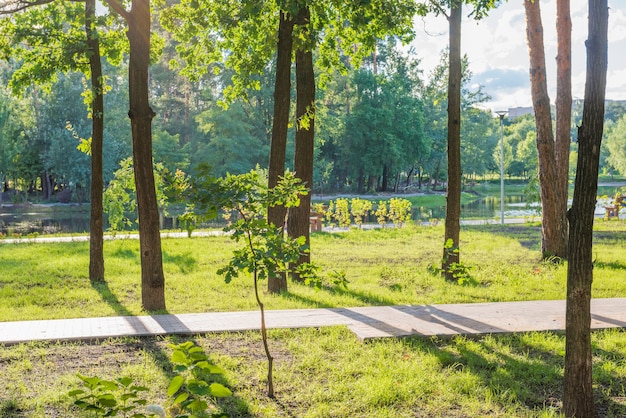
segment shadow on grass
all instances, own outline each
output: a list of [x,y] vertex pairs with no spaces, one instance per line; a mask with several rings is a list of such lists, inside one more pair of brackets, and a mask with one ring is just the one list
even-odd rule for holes
[[120,316],[129,316],[133,315],[120,301],[116,295],[112,292],[107,282],[91,282],[91,286],[99,293],[101,298],[105,302]]
[[139,256],[137,252],[132,250],[128,248],[118,248],[113,252],[112,256],[118,258],[120,258],[130,260],[137,260]]
[[331,289],[331,292],[342,296],[346,296],[350,297],[367,306],[388,306],[398,304],[394,300],[381,296],[372,294],[350,289],[349,287],[345,289],[338,287]]
[[[130,343],[131,348],[139,349],[148,354],[159,367],[166,378],[170,381],[175,376],[174,365],[170,360],[169,353],[156,342],[158,337],[153,335],[150,328],[154,325],[146,321],[141,317],[135,316],[125,307],[111,290],[106,282],[102,283],[92,283],[92,287],[98,292],[104,301],[108,303],[119,316],[123,316],[126,321],[138,335],[138,343]],[[189,337],[192,333],[185,324],[174,315],[165,312],[157,315],[150,315],[150,319],[154,320],[162,329],[161,335],[169,335],[173,342],[178,343],[185,341],[192,341],[199,345],[195,338]],[[215,404],[230,415],[234,413],[238,416],[247,416],[249,408],[246,401],[234,395],[230,397],[218,399]],[[226,378],[216,374],[209,383],[216,382],[228,387],[232,387]]]
[[626,270],[626,263],[618,262],[617,261],[609,262],[595,261],[593,264],[595,268],[603,268],[613,270]]
[[[167,354],[154,338],[140,339],[141,350],[149,354],[162,371],[164,375],[170,381],[177,375],[174,371],[174,365]],[[221,412],[230,416],[245,417],[252,416],[249,412],[249,407],[246,400],[234,394],[236,390],[233,390],[233,395],[228,397],[215,399],[215,404]],[[183,336],[170,336],[172,344],[179,344],[188,341],[190,341],[203,348],[211,363],[220,366],[219,364],[215,363],[211,360],[211,353],[193,337]],[[211,378],[206,380],[207,383],[219,383],[229,388],[234,389],[230,382],[222,375],[211,375]]]
[[[409,337],[401,339],[407,348],[414,351],[431,353],[440,361],[442,371],[450,374],[450,381],[456,381],[453,377],[458,371],[459,379],[463,379],[463,373],[468,373],[479,380],[482,387],[496,405],[519,405],[521,414],[536,413],[541,410],[559,411],[562,406],[564,354],[558,349],[551,351],[528,342],[525,336],[532,335],[525,333],[511,335],[474,338],[432,339],[428,341],[418,337]],[[626,376],[616,370],[623,359],[623,353],[611,352],[593,347],[594,363],[594,398],[597,417],[609,417],[626,416]],[[560,345],[564,346],[564,335],[558,335]],[[480,394],[480,389],[474,386],[474,390]]]
[[[321,295],[326,292],[341,296],[346,296],[355,300],[355,306],[388,306],[398,304],[394,300],[377,295],[358,291],[357,290],[345,289],[338,287],[323,286],[319,291]],[[319,300],[288,291],[282,294],[285,296],[303,303],[312,308],[335,308],[339,305]]]
[[163,254],[163,259],[164,263],[168,263],[176,265],[182,273],[187,273],[192,271],[196,269],[197,264],[197,260],[188,253],[179,255],[171,255],[164,251]]
[[475,225],[463,226],[463,229],[480,232],[510,238],[517,239],[524,248],[540,250],[541,240],[541,227],[532,225],[504,225],[498,224],[496,225]]

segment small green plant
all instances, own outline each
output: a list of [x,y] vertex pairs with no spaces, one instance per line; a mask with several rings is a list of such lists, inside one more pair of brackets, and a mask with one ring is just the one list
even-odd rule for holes
[[[204,417],[207,410],[211,410],[211,417],[225,417],[217,409],[215,399],[232,396],[231,390],[214,380],[224,371],[211,362],[201,347],[190,341],[176,345],[168,344],[172,348],[171,361],[174,366],[175,376],[171,379],[167,391],[168,398],[170,398],[168,411],[158,405],[147,405],[147,401],[140,394],[149,390],[148,387],[135,385],[131,377],[123,377],[112,380],[106,380],[96,376],[90,377],[79,375],[83,388],[72,390],[68,395],[75,399],[74,404],[91,416],[102,417],[121,416],[125,418],[146,418],[152,416],[180,418]],[[138,412],[138,409],[145,410],[146,413]]]
[[340,198],[335,201],[334,207],[334,211],[333,216],[338,223],[338,227],[348,227],[351,223],[351,219],[349,207],[349,203],[347,199]]
[[386,287],[393,291],[401,291],[410,286],[413,282],[411,277],[408,271],[400,271],[394,268],[388,266],[384,266],[380,273],[380,278],[379,285],[382,287]]
[[375,216],[377,217],[377,222],[382,226],[380,227],[384,228],[387,222],[388,212],[387,204],[386,202],[381,200],[378,204],[377,208],[375,212]]
[[395,224],[397,228],[401,228],[404,223],[408,222],[411,218],[411,209],[412,205],[410,201],[406,199],[398,198],[392,198],[389,202],[389,207],[388,216],[391,222]]
[[[167,394],[171,401],[170,411],[177,412],[174,416],[180,418],[197,416],[208,409],[212,409],[213,417],[224,416],[216,410],[214,399],[232,396],[231,390],[219,383],[214,381],[216,377],[225,373],[222,369],[210,362],[203,349],[194,343],[189,341],[176,345],[170,344],[169,347],[173,349],[171,361],[174,365],[174,370],[177,374],[169,383]],[[206,399],[213,400],[210,404]]]
[[334,217],[335,207],[333,200],[329,201],[328,207],[326,209],[324,217],[329,226],[334,226],[334,222],[333,221]]
[[119,378],[113,381],[102,379],[98,377],[91,377],[83,376],[79,374],[78,377],[82,381],[83,389],[76,389],[69,392],[69,396],[75,399],[74,404],[81,409],[94,416],[100,416],[104,417],[115,416],[121,413],[122,417],[142,418],[148,416],[141,413],[134,412],[138,407],[142,407],[146,405],[147,401],[139,396],[141,392],[149,391],[147,387],[134,385],[132,379],[128,377]]
[[[474,283],[474,280],[470,274],[472,267],[460,262],[453,262],[448,265],[447,270],[433,265],[432,264],[428,266],[428,271],[432,274],[439,274],[448,278],[451,277],[460,285]],[[454,255],[458,254],[459,249],[453,245],[453,239],[448,239],[444,245],[444,258],[442,261],[442,265],[446,265],[447,260]]]
[[355,222],[361,229],[364,222],[372,209],[372,205],[371,201],[363,199],[357,198],[353,198],[350,203],[351,209],[351,213]]
[[346,271],[344,270],[334,270],[329,274],[329,278],[332,286],[345,290],[347,290],[349,281],[347,280]]

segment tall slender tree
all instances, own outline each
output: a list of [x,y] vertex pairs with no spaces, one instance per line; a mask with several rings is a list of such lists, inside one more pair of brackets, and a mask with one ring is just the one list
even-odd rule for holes
[[[276,186],[284,172],[291,101],[291,72],[293,48],[293,40],[294,18],[286,11],[280,10],[280,17],[278,27],[278,31],[275,84],[274,89],[274,110],[272,124],[272,132],[270,150],[268,176],[268,187],[272,188]],[[277,274],[270,272],[268,279],[268,292],[273,293],[279,293],[287,290],[287,279],[284,273]],[[286,210],[283,205],[268,206],[268,223],[283,229]]]
[[540,7],[540,0],[524,0],[526,14],[528,43],[530,59],[530,80],[537,135],[538,167],[538,174],[542,207],[542,254],[544,258],[556,257],[565,259],[567,255],[567,177],[569,173],[569,131],[571,112],[571,79],[569,42],[571,23],[568,27],[569,16],[568,8],[563,6],[564,0],[560,1],[559,16],[558,20],[565,27],[559,28],[558,87],[558,129],[557,144],[553,132],[550,102],[547,86],[545,56],[543,40],[543,28]]
[[[461,181],[461,159],[460,155],[461,133],[461,92],[462,74],[461,43],[462,3],[473,5],[472,16],[476,19],[482,19],[490,9],[496,6],[498,2],[494,0],[431,0],[419,6],[419,13],[425,14],[431,11],[447,17],[449,24],[449,48],[448,101],[447,144],[448,178],[446,205],[445,231],[442,266],[443,275],[449,280],[454,280],[455,272],[453,266],[460,262],[460,252],[459,243],[460,239]],[[446,5],[450,9],[449,16],[445,10]]]
[[608,9],[607,0],[589,0],[588,38],[586,42],[587,54],[587,63],[584,104],[582,122],[578,130],[578,139],[579,149],[573,201],[567,216],[570,224],[569,237],[566,312],[566,352],[565,357],[563,411],[567,417],[591,417],[595,415],[593,398],[591,336],[590,328],[591,320],[590,304],[593,275],[593,264],[592,255],[594,214],[597,192],[598,172],[603,131],[608,51]]
[[[299,11],[296,18],[300,40],[296,52],[296,125],[294,167],[295,174],[307,188],[312,189],[313,181],[315,106],[315,80],[312,49],[314,45],[313,32],[311,25],[311,13],[308,6],[304,6]],[[300,197],[301,201],[299,206],[291,208],[288,217],[288,233],[291,238],[305,237],[306,246],[310,246],[310,223],[309,218],[311,203],[311,192]],[[310,252],[302,252],[295,266],[310,262]],[[299,280],[298,274],[294,272],[294,277]]]
[[[104,128],[104,106],[103,102],[104,86],[101,63],[100,38],[96,25],[96,8],[94,0],[86,0],[84,7],[84,38],[80,37],[64,19],[59,22],[58,17],[76,15],[76,21],[80,21],[76,6],[59,2],[52,4],[52,0],[43,0],[32,2],[20,0],[4,7],[1,14],[11,14],[27,9],[34,13],[21,15],[19,21],[12,25],[8,20],[3,21],[2,31],[11,33],[11,54],[25,58],[25,64],[22,73],[12,80],[16,88],[23,88],[26,80],[34,79],[41,83],[45,83],[55,79],[57,71],[79,70],[91,76],[90,96],[91,100],[89,104],[92,120],[91,142],[89,152],[91,157],[90,212],[90,248],[89,277],[92,282],[104,281],[103,229],[103,217],[102,202],[103,184],[102,155]],[[38,38],[39,34],[28,21],[32,18],[37,22],[46,21],[49,28],[56,31],[56,36],[50,36],[47,43],[31,42],[32,38]],[[49,61],[47,66],[38,65],[42,59]],[[84,56],[88,59],[89,67],[84,66]],[[40,10],[34,10],[34,6],[45,6]],[[64,52],[42,53],[48,51],[60,50]],[[86,45],[82,49],[80,44],[86,40]],[[17,45],[23,41],[27,41],[25,46]],[[85,54],[76,54],[72,51],[81,51]],[[49,19],[41,19],[41,16],[49,16]]]
[[442,270],[447,280],[454,280],[454,269],[451,267],[459,261],[460,219],[461,201],[461,160],[460,143],[461,121],[461,80],[462,76],[461,61],[461,35],[462,3],[458,1],[451,4],[449,19],[449,64],[448,87],[448,124],[447,142],[448,180],[446,200],[446,207],[444,249]]
[[136,186],[139,222],[142,295],[142,306],[149,311],[162,310],[166,309],[164,291],[165,281],[163,269],[159,219],[152,159],[152,120],[155,115],[149,104],[148,95],[148,72],[150,61],[151,14],[149,0],[132,0],[130,12],[115,0],[106,0],[110,7],[126,20],[128,27],[127,36],[130,44],[129,67],[129,100],[130,108],[128,114],[131,120],[134,177]]
[[85,29],[88,49],[87,53],[89,61],[91,84],[92,88],[91,99],[92,132],[90,153],[91,157],[90,217],[90,251],[89,274],[91,282],[105,281],[103,242],[103,152],[104,120],[104,87],[99,40],[96,25],[96,0],[85,0]]

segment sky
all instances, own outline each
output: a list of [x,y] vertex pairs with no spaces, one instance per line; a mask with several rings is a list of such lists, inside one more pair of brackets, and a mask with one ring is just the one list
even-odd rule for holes
[[[483,85],[483,91],[491,96],[491,100],[481,106],[492,111],[532,106],[529,78],[529,57],[527,44],[525,15],[523,0],[509,0],[490,12],[486,19],[476,22],[466,17],[470,8],[465,7],[462,28],[462,53],[468,56],[473,77],[471,83]],[[626,100],[626,0],[609,0],[609,27],[608,68],[606,98],[614,100]],[[448,45],[447,20],[443,17],[429,16],[415,20],[416,37],[412,44],[416,54],[420,59],[426,77],[439,62],[440,53]],[[572,94],[575,99],[584,97],[584,89],[586,65],[586,49],[584,44],[587,37],[587,0],[571,0],[572,36]],[[549,93],[552,104],[556,96],[556,0],[541,0],[541,8],[544,31],[544,41]]]

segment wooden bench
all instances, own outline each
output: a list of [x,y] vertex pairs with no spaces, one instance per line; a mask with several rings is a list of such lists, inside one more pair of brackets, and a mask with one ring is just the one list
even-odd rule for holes
[[310,228],[311,232],[317,232],[322,231],[322,223],[321,218],[322,216],[318,213],[311,211],[310,214]]

